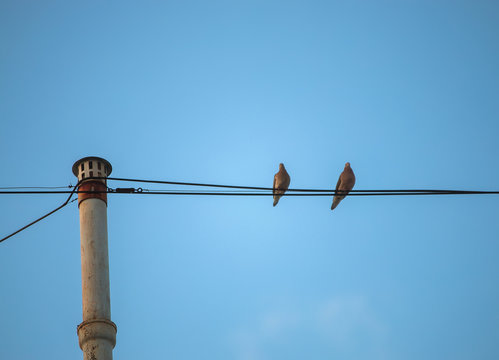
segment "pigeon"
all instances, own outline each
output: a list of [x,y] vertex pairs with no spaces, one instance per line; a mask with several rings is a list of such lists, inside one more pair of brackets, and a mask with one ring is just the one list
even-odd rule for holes
[[279,200],[288,188],[290,183],[290,177],[285,168],[283,163],[279,163],[279,171],[275,174],[273,184],[273,200],[274,198],[273,206],[275,207],[278,203]]
[[341,191],[340,195],[336,194],[333,199],[333,204],[332,202],[331,210],[335,209],[338,205],[345,197],[354,186],[355,182],[355,176],[353,171],[350,166],[349,161],[345,165],[344,171],[341,173],[336,186],[336,192]]

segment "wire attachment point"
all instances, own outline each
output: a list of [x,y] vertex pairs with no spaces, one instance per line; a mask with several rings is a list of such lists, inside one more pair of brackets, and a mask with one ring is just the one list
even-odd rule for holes
[[114,191],[114,192],[119,193],[133,193],[135,192],[135,188],[116,188]]

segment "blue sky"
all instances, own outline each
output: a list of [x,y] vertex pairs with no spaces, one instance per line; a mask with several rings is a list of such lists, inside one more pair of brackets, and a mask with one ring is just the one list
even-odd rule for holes
[[[350,161],[357,177],[356,189],[441,188],[482,190],[499,188],[498,150],[499,84],[499,5],[492,1],[334,1],[324,2],[264,1],[67,3],[69,2],[0,1],[0,159],[2,166],[0,186],[62,186],[76,183],[70,167],[79,158],[95,154],[112,162],[114,176],[196,182],[270,186],[280,161],[285,164],[295,188],[333,188],[346,161]],[[499,335],[498,197],[494,196],[396,197],[349,197],[332,213],[330,197],[284,197],[274,209],[269,197],[180,197],[111,195],[108,210],[112,319],[118,325],[115,359],[151,358],[264,360],[269,359],[497,359]],[[78,209],[75,203],[0,245],[0,358],[31,359],[64,359],[81,357],[75,326],[81,322],[81,286]],[[0,197],[1,237],[61,204],[66,195]],[[128,186],[109,182],[111,187]]]

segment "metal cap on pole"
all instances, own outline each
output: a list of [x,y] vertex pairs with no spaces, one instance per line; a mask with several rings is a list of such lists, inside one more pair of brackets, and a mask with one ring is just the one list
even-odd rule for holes
[[[85,157],[75,162],[71,170],[80,182],[79,189],[88,193],[78,193],[78,202],[80,218],[81,259],[82,273],[82,293],[83,321],[77,328],[79,343],[84,355],[84,360],[112,360],[112,351],[116,342],[116,325],[111,321],[108,250],[107,219],[107,197],[105,192],[107,188],[105,177],[109,176],[112,170],[111,164],[105,159],[98,157]],[[99,191],[94,194],[90,191]]]

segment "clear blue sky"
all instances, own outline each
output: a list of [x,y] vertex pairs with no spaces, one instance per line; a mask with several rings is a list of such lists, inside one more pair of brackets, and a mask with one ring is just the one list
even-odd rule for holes
[[[356,189],[439,188],[486,190],[499,188],[499,4],[494,1],[169,1],[120,2],[4,1],[0,1],[0,186],[58,186],[76,183],[70,168],[75,160],[88,155],[102,156],[113,164],[113,176],[263,186],[270,186],[281,161],[287,166],[292,187],[333,188],[347,160],[357,175]],[[499,359],[499,196],[402,197],[349,197],[332,213],[330,197],[283,198],[275,209],[269,197],[155,197],[116,195],[108,197],[112,319],[118,326],[115,359],[232,359],[236,360],[299,359]],[[81,359],[75,327],[81,322],[81,286],[78,209],[75,203],[0,245],[0,359]],[[10,196],[0,196],[0,237],[60,205],[67,196]]]

